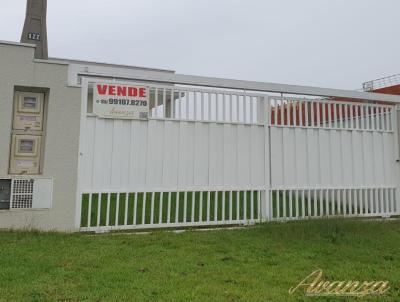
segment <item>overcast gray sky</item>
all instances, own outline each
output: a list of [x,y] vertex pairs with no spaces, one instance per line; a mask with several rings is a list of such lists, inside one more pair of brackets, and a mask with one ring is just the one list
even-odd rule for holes
[[[351,89],[360,88],[362,82],[400,72],[400,34],[400,0],[104,0],[48,0],[48,21],[49,53],[51,57],[69,58],[171,69],[179,73],[327,87]],[[26,0],[1,0],[0,19],[0,40],[19,41],[24,19]]]

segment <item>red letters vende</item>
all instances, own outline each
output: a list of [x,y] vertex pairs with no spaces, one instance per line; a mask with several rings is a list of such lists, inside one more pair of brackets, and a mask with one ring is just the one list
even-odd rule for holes
[[142,87],[125,86],[113,85],[102,84],[102,85],[98,84],[100,85],[97,85],[97,90],[99,95],[123,96],[126,97],[126,96],[133,97],[139,97],[143,98],[147,97],[146,92],[147,92],[146,88]]

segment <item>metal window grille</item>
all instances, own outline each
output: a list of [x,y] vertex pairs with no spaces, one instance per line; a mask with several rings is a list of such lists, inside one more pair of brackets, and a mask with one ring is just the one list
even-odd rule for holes
[[33,200],[33,190],[34,180],[27,179],[27,180],[23,179],[25,180],[13,180],[12,189],[12,203],[11,207],[14,209],[28,209],[32,208]]

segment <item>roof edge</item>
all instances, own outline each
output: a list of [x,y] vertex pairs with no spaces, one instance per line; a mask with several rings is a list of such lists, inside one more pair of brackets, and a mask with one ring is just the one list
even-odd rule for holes
[[76,72],[78,76],[99,78],[112,77],[116,79],[129,80],[136,80],[172,84],[178,84],[196,86],[213,87],[229,89],[237,89],[250,91],[254,91],[280,93],[308,96],[335,97],[339,97],[367,101],[380,101],[400,104],[400,96],[387,94],[365,92],[361,92],[349,90],[306,86],[284,84],[232,79],[209,77],[189,75],[179,74],[169,74],[151,71],[139,71],[133,70],[128,74],[117,73],[106,75],[101,73],[91,72],[81,70]]
[[84,65],[93,65],[102,67],[119,68],[127,69],[144,70],[162,72],[171,73],[175,73],[175,71],[173,70],[164,69],[147,67],[118,64],[109,63],[105,62],[87,61],[83,60],[73,59],[63,58],[49,57],[48,61],[51,61],[57,63],[62,63]]
[[23,43],[11,41],[0,40],[0,44],[5,45],[18,46],[25,47],[36,48],[36,45],[35,44]]

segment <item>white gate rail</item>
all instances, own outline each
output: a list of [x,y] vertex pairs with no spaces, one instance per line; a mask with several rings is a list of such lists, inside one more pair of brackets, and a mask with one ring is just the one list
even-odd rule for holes
[[382,104],[361,103],[356,100],[352,102],[340,100],[320,99],[289,98],[279,97],[271,97],[270,102],[272,107],[271,122],[271,126],[280,127],[299,127],[333,129],[337,129],[380,131],[392,132],[394,130],[393,125],[393,112],[395,112],[395,106]]
[[355,217],[359,216],[363,217],[374,216],[388,217],[392,215],[398,215],[400,212],[400,205],[398,201],[397,189],[394,187],[355,187],[351,188],[295,188],[271,189],[271,206],[272,220],[296,220],[310,218],[317,218],[337,216],[351,217]]
[[264,120],[263,116],[259,115],[259,106],[266,96],[259,94],[241,91],[223,90],[187,87],[175,86],[149,85],[150,97],[151,119],[168,119],[184,121],[195,121],[225,123],[236,124],[263,124]]
[[251,224],[260,221],[261,190],[222,190],[185,191],[121,192],[116,193],[108,192],[84,193],[81,226],[83,231],[120,230],[133,229],[145,229],[190,226],[225,225],[242,224]]

